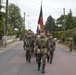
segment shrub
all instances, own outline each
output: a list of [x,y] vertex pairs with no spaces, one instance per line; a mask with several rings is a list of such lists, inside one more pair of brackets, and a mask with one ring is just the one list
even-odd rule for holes
[[55,32],[52,32],[53,36],[59,39],[60,39],[61,35],[64,34],[64,31],[59,31]]

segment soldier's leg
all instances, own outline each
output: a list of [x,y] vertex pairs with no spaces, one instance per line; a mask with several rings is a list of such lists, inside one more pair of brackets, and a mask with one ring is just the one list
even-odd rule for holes
[[41,57],[42,55],[41,54],[37,54],[37,61],[38,67],[38,71],[40,71],[41,61]]
[[6,40],[5,43],[5,49],[7,45],[7,44]]
[[45,71],[46,61],[46,56],[47,58],[46,54],[43,54],[42,57],[42,73],[46,72]]
[[29,55],[28,60],[29,64],[31,60],[32,50],[29,50]]
[[72,47],[70,47],[70,52],[72,52]]
[[34,51],[34,47],[33,45],[32,52],[33,54]]
[[36,61],[37,63],[37,53],[35,53]]
[[26,50],[26,61],[28,61],[28,56],[29,52],[30,51]]
[[5,47],[5,40],[4,42],[4,49]]
[[4,49],[4,46],[5,42],[3,40],[3,44],[2,42],[3,46]]
[[54,53],[52,50],[50,53],[50,64],[52,64],[53,57]]
[[25,51],[25,43],[23,41],[23,48]]
[[47,53],[47,62],[49,62],[49,57]]

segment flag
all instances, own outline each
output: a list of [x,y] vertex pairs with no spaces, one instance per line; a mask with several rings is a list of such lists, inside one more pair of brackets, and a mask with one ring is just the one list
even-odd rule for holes
[[37,34],[38,34],[40,30],[39,29],[39,25],[37,25],[37,31],[36,29]]
[[39,26],[40,24],[40,30],[39,28],[40,31],[43,30],[44,27],[43,22],[43,14],[42,9],[42,5],[41,3],[40,13],[38,21]]

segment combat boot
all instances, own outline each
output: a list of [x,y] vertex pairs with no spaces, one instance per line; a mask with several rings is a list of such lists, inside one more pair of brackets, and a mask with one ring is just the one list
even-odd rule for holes
[[31,60],[31,57],[29,55],[28,62],[29,64]]
[[30,60],[27,62],[30,63]]
[[28,57],[26,55],[26,61],[28,61]]
[[71,48],[69,52],[72,52],[72,50]]
[[52,61],[50,61],[50,64],[52,64]]
[[45,73],[45,65],[43,65],[42,68],[42,73]]
[[50,60],[50,64],[52,64],[52,60]]
[[47,62],[49,62],[49,56],[47,56]]
[[42,67],[42,73],[45,73],[45,69],[46,68]]
[[38,71],[40,71],[40,64],[38,64]]

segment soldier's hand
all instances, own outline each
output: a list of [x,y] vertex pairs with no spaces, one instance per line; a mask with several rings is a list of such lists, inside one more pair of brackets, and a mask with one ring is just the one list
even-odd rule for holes
[[40,49],[38,49],[37,52],[40,53]]

